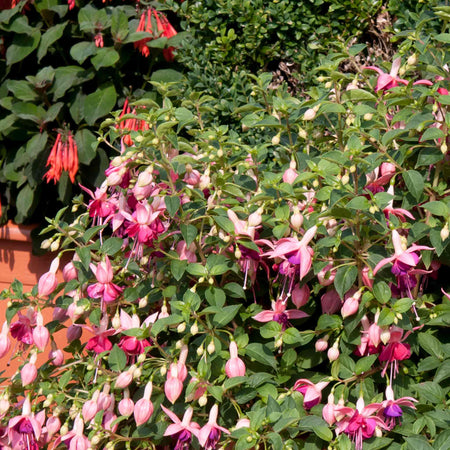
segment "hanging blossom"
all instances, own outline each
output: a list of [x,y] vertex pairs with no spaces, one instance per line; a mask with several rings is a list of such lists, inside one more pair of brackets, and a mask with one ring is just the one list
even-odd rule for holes
[[196,422],[192,422],[193,409],[192,407],[188,407],[183,417],[182,421],[171,411],[162,405],[160,406],[174,423],[169,425],[165,431],[164,436],[174,436],[177,440],[174,450],[185,450],[189,449],[193,434],[199,439],[200,427]]
[[63,171],[68,171],[71,182],[75,183],[75,175],[77,174],[79,165],[78,156],[78,151],[76,142],[70,130],[66,132],[58,132],[56,139],[45,166],[50,168],[44,176],[47,183],[54,181],[55,185],[57,181],[59,181]]
[[[123,141],[127,146],[132,146],[134,143],[129,133],[131,131],[145,131],[149,129],[149,125],[145,120],[134,117],[129,117],[121,120],[124,115],[136,115],[136,108],[131,109],[128,98],[125,100],[121,114],[119,116],[119,122],[116,126],[116,128],[125,132],[126,134],[123,135]],[[147,46],[144,47],[148,48]]]
[[272,310],[263,311],[253,316],[253,319],[260,322],[268,322],[273,321],[277,322],[281,324],[283,330],[291,326],[289,319],[298,319],[308,317],[308,314],[302,311],[298,310],[286,310],[287,297],[285,300],[280,299],[276,301],[272,301]]
[[274,249],[266,253],[262,256],[267,256],[271,258],[280,258],[283,260],[279,265],[279,272],[286,276],[286,280],[289,280],[288,295],[291,293],[297,272],[301,281],[306,276],[310,269],[312,264],[312,257],[314,253],[313,249],[308,245],[317,232],[317,226],[313,226],[306,231],[303,237],[300,241],[293,237],[283,238],[273,244],[268,241],[263,241]]
[[[152,8],[150,8],[142,13],[137,30],[137,32],[146,32],[151,34],[151,36],[142,39],[134,43],[134,47],[138,49],[144,57],[148,57],[150,53],[150,50],[146,43],[155,38],[155,33],[160,37],[165,37],[169,39],[177,34],[177,33],[164,14]],[[174,57],[173,53],[174,47],[170,47],[163,50],[163,55],[167,62],[172,62]],[[152,22],[152,16],[156,23],[156,30],[154,30]]]
[[218,405],[214,404],[210,410],[208,422],[200,430],[198,438],[201,446],[206,450],[214,450],[220,440],[221,432],[228,434],[230,434],[229,430],[217,424],[218,410]]
[[376,71],[379,75],[377,79],[377,83],[375,88],[375,92],[381,91],[384,92],[398,86],[400,82],[401,84],[408,85],[408,81],[398,77],[398,73],[401,65],[401,58],[399,57],[394,60],[392,64],[390,74],[386,73],[378,67],[374,66],[367,66],[362,68]]
[[393,390],[391,386],[392,385],[388,385],[385,392],[386,396],[386,400],[382,402],[382,408],[380,416],[384,418],[389,429],[393,429],[396,425],[398,420],[400,425],[401,425],[400,421],[403,414],[401,406],[405,406],[416,410],[414,403],[418,401],[414,398],[410,397],[402,397],[396,400],[395,399]]

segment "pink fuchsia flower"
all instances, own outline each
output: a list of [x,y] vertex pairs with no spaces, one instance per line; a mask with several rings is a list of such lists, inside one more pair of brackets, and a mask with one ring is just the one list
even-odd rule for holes
[[60,258],[58,257],[51,262],[50,270],[41,276],[38,282],[38,295],[42,297],[43,296],[47,296],[54,292],[58,284],[56,276],[57,271],[59,266]]
[[263,311],[255,315],[253,319],[260,322],[266,322],[275,321],[281,324],[283,330],[290,326],[289,319],[298,319],[308,317],[308,314],[302,311],[298,310],[286,310],[286,306],[287,300],[282,300],[280,299],[275,302],[272,301],[272,311]]
[[333,314],[338,311],[341,307],[343,303],[339,295],[335,289],[331,289],[321,296],[321,306],[323,314]]
[[384,92],[395,87],[400,83],[408,86],[408,81],[400,78],[397,76],[401,65],[401,58],[399,57],[394,60],[392,64],[390,73],[388,74],[386,73],[378,67],[374,66],[370,66],[364,67],[364,69],[375,70],[379,74],[376,85],[375,92],[382,91]]
[[345,299],[341,309],[341,314],[343,318],[353,315],[357,313],[359,308],[359,301],[361,297],[361,291],[357,291],[352,295]]
[[225,372],[230,379],[237,376],[244,376],[246,369],[244,362],[238,357],[238,349],[237,345],[235,341],[231,341],[229,346],[230,358],[227,362],[225,366]]
[[403,332],[404,330],[394,325],[392,325],[389,330],[390,334],[388,345],[384,346],[379,356],[379,360],[386,363],[382,372],[383,377],[390,365],[391,370],[390,379],[392,385],[392,380],[398,372],[398,361],[409,359],[411,355],[410,345],[402,342],[410,335],[411,331],[408,331],[403,337]]
[[297,308],[301,308],[303,306],[308,302],[310,295],[310,290],[307,284],[305,284],[301,287],[298,285],[292,290],[291,295],[291,299],[294,304]]
[[400,422],[403,412],[401,406],[406,406],[415,409],[415,406],[413,402],[417,402],[417,400],[411,397],[402,397],[396,400],[395,400],[393,391],[392,386],[388,385],[385,392],[386,394],[386,400],[382,402],[382,416],[386,419],[386,424],[389,429],[393,429],[397,422],[397,418]]
[[382,259],[374,268],[373,272],[374,276],[378,271],[382,267],[389,263],[394,263],[391,270],[394,275],[399,276],[407,275],[409,271],[419,263],[421,257],[416,252],[420,250],[435,250],[431,247],[418,245],[414,244],[409,248],[404,247],[401,237],[397,230],[392,230],[392,240],[394,248],[394,255],[390,257]]
[[86,401],[83,405],[82,410],[82,416],[85,422],[88,422],[92,420],[95,416],[99,410],[98,401],[99,396],[101,391],[97,390],[96,390],[93,395],[91,399]]
[[79,450],[87,450],[92,447],[89,440],[84,434],[84,425],[83,421],[79,415],[74,419],[74,424],[72,430],[63,436],[59,436],[55,441],[54,448],[57,448],[60,443],[64,443],[70,450],[74,449]]
[[220,439],[221,432],[228,434],[230,433],[228,429],[222,427],[217,424],[218,410],[218,405],[214,404],[211,409],[209,414],[209,418],[207,424],[202,427],[199,433],[198,438],[201,446],[206,450],[214,450],[216,447]]
[[30,358],[30,361],[23,366],[20,372],[22,384],[22,386],[26,386],[34,382],[37,376],[37,368],[36,366],[37,354],[35,353],[34,352]]
[[284,183],[288,183],[288,184],[292,185],[297,177],[298,177],[298,173],[296,170],[296,165],[295,161],[291,161],[290,166],[283,174],[282,178]]
[[174,423],[168,426],[163,436],[174,436],[177,440],[174,450],[186,450],[190,448],[190,445],[193,435],[199,438],[200,426],[196,422],[192,422],[193,409],[192,407],[188,407],[183,417],[182,421],[171,411],[162,405],[160,406]]
[[307,410],[320,403],[322,396],[321,392],[330,382],[320,382],[316,384],[306,379],[300,379],[295,382],[293,389],[303,394],[304,397],[303,402],[303,407]]
[[[413,220],[415,220],[414,216],[408,211],[402,208],[394,208],[393,205],[393,197],[389,202],[387,206],[383,209],[383,212],[387,220],[389,221],[389,216],[392,215],[396,216],[401,222],[405,222],[406,220],[405,216]],[[387,192],[390,194],[394,196],[394,186],[390,185]]]
[[31,412],[31,404],[28,395],[24,400],[22,407],[22,414],[9,420],[8,425],[8,437],[12,449],[22,450],[39,449],[38,442],[41,436],[43,426],[45,419],[45,412],[42,411],[35,415],[35,414]]
[[312,264],[312,257],[314,253],[311,247],[307,246],[315,235],[317,230],[317,226],[314,226],[307,230],[303,237],[299,242],[297,238],[282,238],[274,245],[274,249],[266,253],[265,255],[271,258],[276,258],[280,257],[286,260],[291,264],[299,267],[300,281],[309,271]]
[[379,411],[381,404],[377,403],[364,406],[364,400],[360,397],[357,402],[356,409],[350,418],[346,417],[342,420],[338,422],[337,429],[342,432],[345,432],[352,440],[355,444],[355,450],[362,450],[363,446],[363,440],[371,438],[374,435],[376,427],[379,427],[386,430],[388,429],[383,420],[377,416],[373,415],[375,412]]
[[173,404],[174,404],[181,394],[183,387],[183,383],[179,377],[178,368],[176,363],[172,363],[168,372],[166,381],[164,385],[164,391],[167,399]]
[[[151,342],[146,339],[138,339],[137,337],[124,335],[121,338],[118,345],[129,357],[137,356],[145,352],[147,347],[152,346]],[[139,317],[135,314],[131,316],[123,310],[120,311],[120,327],[119,331],[146,327],[157,320],[158,313],[153,314],[146,318],[141,326]]]
[[188,246],[187,247],[185,240],[178,242],[176,249],[176,253],[179,255],[179,259],[182,260],[186,260],[190,263],[193,263],[197,261],[196,250],[196,246],[194,242],[193,242]]
[[[235,234],[238,236],[244,236],[248,237],[253,240],[255,237],[256,230],[261,222],[261,214],[259,214],[259,222],[253,215],[252,221],[250,220],[251,214],[247,220],[243,220],[239,219],[236,213],[232,210],[228,208],[227,213],[228,217],[232,222],[234,226],[235,230]],[[249,222],[253,222],[252,224]]]
[[91,199],[88,205],[89,215],[90,217],[99,219],[98,223],[101,224],[102,223],[101,219],[109,218],[117,209],[117,200],[114,198],[108,198],[107,189],[106,183],[99,188],[96,188],[95,193],[89,189],[81,185],[79,186],[90,195]]
[[380,349],[382,329],[377,325],[377,321],[379,314],[378,311],[375,316],[374,323],[371,324],[367,316],[363,316],[361,320],[362,330],[361,342],[358,346],[354,353],[358,356],[364,356],[379,353]]
[[104,261],[101,262],[96,266],[90,263],[90,267],[94,274],[97,280],[97,283],[89,285],[87,289],[87,292],[90,297],[96,299],[100,298],[104,303],[110,303],[116,300],[118,296],[122,293],[123,289],[112,282],[114,275],[109,258],[106,256]]
[[43,351],[47,345],[49,341],[50,335],[48,330],[43,324],[43,318],[42,314],[38,311],[36,315],[36,326],[33,330],[33,339],[34,343],[39,350]]
[[33,307],[29,306],[27,310],[26,315],[22,315],[20,311],[18,314],[18,321],[11,324],[10,329],[11,336],[22,343],[30,345],[34,343],[32,332],[33,329],[36,324],[36,313]]
[[9,338],[9,326],[6,320],[3,324],[1,333],[0,334],[0,358],[4,357],[9,351],[11,347],[11,342]]
[[152,403],[150,399],[152,391],[152,382],[148,382],[145,388],[144,394],[143,398],[139,399],[136,403],[134,407],[134,417],[137,427],[147,422],[150,418],[153,412],[154,408]]
[[119,402],[118,406],[118,410],[121,415],[127,417],[133,414],[135,405],[134,404],[133,400],[130,398],[130,394],[128,388],[125,388],[124,392],[124,396],[123,399]]
[[95,334],[95,336],[89,339],[86,345],[86,350],[91,350],[98,354],[107,351],[111,350],[113,346],[108,337],[117,333],[117,331],[112,328],[108,329],[109,319],[108,315],[104,314],[100,320],[99,326],[94,325],[90,327],[88,326],[84,326],[85,329],[87,329]]

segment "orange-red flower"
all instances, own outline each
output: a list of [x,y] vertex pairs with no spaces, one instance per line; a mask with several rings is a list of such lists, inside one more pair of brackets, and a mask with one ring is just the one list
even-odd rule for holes
[[[145,120],[134,118],[128,118],[121,121],[116,127],[122,130],[127,131],[148,130],[149,126]],[[118,119],[120,119],[126,114],[136,114],[136,109],[131,110],[129,103],[127,98],[124,103],[123,109]],[[124,143],[129,146],[133,145],[133,141],[130,134],[124,134],[123,139]]]
[[[159,12],[153,8],[150,8],[142,13],[138,27],[136,32],[146,32],[151,34],[151,36],[142,39],[134,43],[135,48],[139,49],[143,56],[148,57],[150,53],[150,50],[146,43],[153,39],[157,33],[157,37],[165,37],[169,39],[177,34],[176,30],[174,28],[163,13]],[[163,50],[163,55],[166,60],[170,62],[174,59],[173,53],[174,47],[169,47]],[[152,24],[152,16],[154,17],[156,24],[156,33],[154,32]]]
[[56,139],[45,166],[50,168],[44,176],[47,182],[54,181],[55,185],[60,178],[63,171],[68,171],[71,182],[74,183],[79,163],[77,145],[70,131],[64,134],[58,133]]

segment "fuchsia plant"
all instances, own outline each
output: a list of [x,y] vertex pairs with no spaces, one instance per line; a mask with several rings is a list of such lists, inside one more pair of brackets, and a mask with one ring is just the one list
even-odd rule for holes
[[[105,125],[101,139],[118,149],[118,156],[111,160],[100,189],[83,188],[87,199],[75,199],[76,219],[65,222],[62,213],[49,221],[50,241],[58,244],[60,253],[31,293],[24,293],[18,281],[1,296],[11,302],[0,336],[0,357],[20,359],[20,371],[4,383],[0,398],[1,441],[5,448],[30,449],[56,447],[105,449],[272,448],[347,448],[415,446],[416,439],[437,447],[446,438],[449,353],[443,332],[449,312],[448,286],[444,284],[448,238],[440,233],[450,218],[446,181],[448,161],[436,139],[435,121],[445,128],[444,115],[432,115],[437,95],[444,114],[448,103],[437,90],[447,86],[447,78],[417,85],[415,72],[403,72],[402,58],[395,58],[390,75],[376,69],[379,75],[375,90],[358,74],[359,89],[347,89],[346,77],[333,77],[333,92],[322,86],[316,105],[275,91],[265,95],[265,100],[248,99],[258,119],[275,125],[281,139],[268,139],[251,114],[244,123],[254,123],[255,140],[216,124],[210,110],[193,101],[181,104],[166,86],[157,83],[162,103],[144,100],[135,109],[145,124],[129,138],[129,129]],[[58,285],[55,273],[63,252],[73,257],[63,270],[64,281]],[[58,348],[53,332],[65,329],[69,340],[64,348]],[[49,361],[38,363],[37,355],[50,350]],[[52,308],[53,320],[45,322],[43,311]],[[391,126],[400,112],[404,128]],[[417,116],[429,112],[418,132]],[[315,116],[304,121],[304,112],[314,108]],[[257,93],[263,78],[254,79]]]

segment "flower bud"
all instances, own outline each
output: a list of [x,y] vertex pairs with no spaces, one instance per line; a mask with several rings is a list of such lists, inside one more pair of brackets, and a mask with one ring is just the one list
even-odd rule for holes
[[330,362],[334,361],[338,359],[340,354],[338,347],[338,342],[334,343],[332,347],[328,349],[327,356]]
[[315,344],[315,348],[317,352],[322,352],[328,349],[328,341],[329,337],[328,335],[323,338],[319,338],[316,342]]
[[202,406],[206,406],[208,400],[206,392],[198,399],[198,402],[199,406],[204,407]]
[[124,398],[119,402],[118,406],[118,410],[121,415],[127,417],[133,414],[135,405],[134,404],[133,400],[129,398]]
[[415,66],[417,63],[417,56],[414,52],[414,54],[410,55],[407,60],[407,64],[410,66]]
[[193,336],[197,334],[199,330],[198,327],[197,322],[196,322],[191,326],[190,331],[190,332]]
[[442,229],[441,228],[440,234],[441,240],[444,241],[448,238],[450,233],[449,232],[449,225],[447,221]]
[[391,335],[389,329],[386,329],[381,332],[380,337],[381,343],[382,341],[384,345],[388,345],[386,344],[390,341]]
[[183,333],[186,329],[186,324],[187,323],[183,322],[179,324],[177,328],[177,332],[179,333]]
[[215,351],[215,347],[214,340],[210,340],[212,341],[208,344],[207,349],[208,354],[212,355]]
[[305,112],[303,118],[303,120],[307,121],[312,120],[314,119],[316,115],[316,111],[312,108],[310,108],[306,111]]
[[278,134],[272,137],[272,145],[278,145],[280,142],[280,135],[278,132]]

